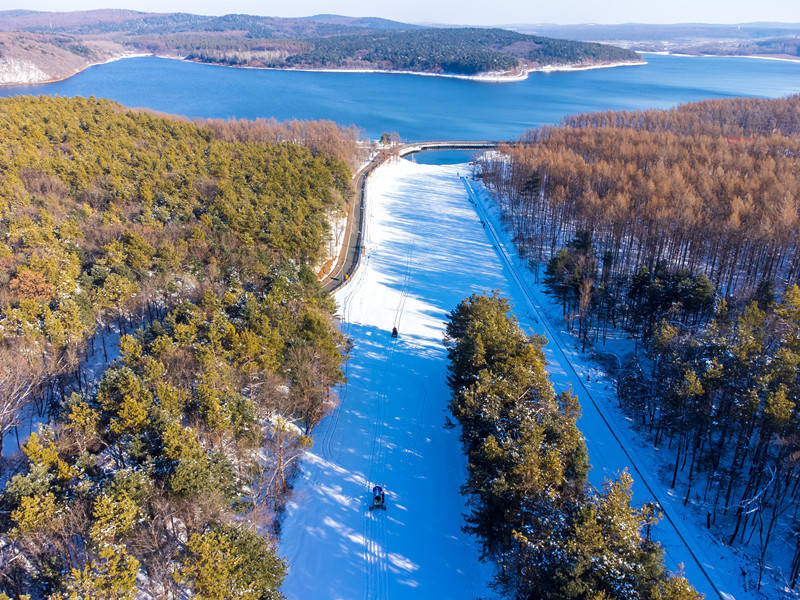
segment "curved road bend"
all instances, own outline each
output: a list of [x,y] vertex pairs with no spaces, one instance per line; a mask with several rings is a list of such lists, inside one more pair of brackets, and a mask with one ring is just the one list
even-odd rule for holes
[[348,237],[340,252],[336,265],[326,277],[322,279],[322,286],[325,291],[331,293],[343,285],[356,270],[361,256],[363,228],[365,192],[366,181],[370,173],[388,158],[395,155],[404,156],[427,150],[436,150],[487,149],[496,148],[500,142],[490,141],[428,141],[408,143],[401,145],[391,154],[381,152],[377,155],[354,175],[357,201],[350,210],[347,229]]

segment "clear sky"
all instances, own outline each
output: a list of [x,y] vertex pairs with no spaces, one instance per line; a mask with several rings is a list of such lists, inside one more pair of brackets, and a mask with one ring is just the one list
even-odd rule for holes
[[107,0],[5,0],[1,3],[10,8],[57,11],[103,8],[122,8],[158,12],[187,12],[203,14],[241,13],[274,16],[305,16],[321,13],[332,13],[356,16],[378,16],[409,22],[429,22],[484,25],[522,23],[618,23],[629,22],[662,23],[689,22],[734,23],[754,21],[781,21],[800,22],[800,0],[524,0],[343,0],[224,0]]

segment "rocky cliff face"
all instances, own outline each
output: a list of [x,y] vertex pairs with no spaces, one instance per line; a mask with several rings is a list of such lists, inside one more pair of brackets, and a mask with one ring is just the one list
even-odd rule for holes
[[38,83],[53,79],[53,77],[31,62],[16,59],[12,58],[0,57],[0,84],[6,85],[12,84]]
[[93,64],[124,55],[126,51],[119,44],[106,40],[85,40],[75,36],[60,34],[46,34],[22,32],[0,32],[0,85],[27,84],[38,83],[66,78]]

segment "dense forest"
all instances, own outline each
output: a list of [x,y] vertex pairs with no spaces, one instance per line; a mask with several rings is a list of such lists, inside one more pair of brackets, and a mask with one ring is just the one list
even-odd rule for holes
[[497,563],[496,584],[506,597],[529,600],[563,600],[593,598],[624,600],[697,600],[701,598],[683,576],[665,572],[662,548],[648,536],[659,515],[653,506],[631,506],[631,476],[625,471],[596,491],[587,482],[588,463],[585,443],[576,423],[580,409],[577,398],[567,391],[556,396],[545,369],[544,338],[526,336],[511,313],[508,301],[498,296],[474,295],[460,303],[449,315],[445,341],[449,355],[449,384],[452,391],[450,410],[461,426],[461,437],[468,460],[468,479],[462,490],[468,499],[467,530],[479,537],[484,557]]
[[[20,425],[20,412],[35,405],[50,422],[23,442],[23,453],[0,456],[0,565],[0,589],[15,597],[126,599],[140,593],[159,598],[276,598],[286,565],[276,555],[272,535],[293,466],[311,442],[311,432],[329,405],[331,387],[340,381],[345,341],[332,323],[333,302],[320,288],[313,269],[328,235],[328,220],[350,196],[350,171],[342,160],[300,144],[318,132],[333,137],[328,124],[275,126],[262,121],[248,136],[246,123],[201,125],[157,117],[97,99],[17,98],[0,101],[0,423],[6,438]],[[291,130],[299,143],[252,141],[272,137],[283,139]]]
[[758,587],[765,572],[781,569],[792,587],[800,575],[800,501],[800,446],[800,337],[800,247],[800,95],[778,100],[741,99],[704,101],[666,111],[612,112],[569,117],[562,126],[532,131],[482,163],[481,176],[496,198],[520,251],[537,271],[545,264],[544,280],[562,306],[566,326],[581,339],[584,350],[622,332],[635,340],[624,352],[603,360],[617,379],[621,406],[654,445],[672,460],[665,477],[723,542],[742,548],[759,564]]
[[335,158],[349,166],[354,172],[368,155],[370,148],[364,148],[362,131],[355,126],[343,127],[332,121],[321,120],[315,121],[306,121],[294,120],[279,122],[274,119],[265,119],[259,118],[254,120],[223,120],[219,119],[201,120],[200,123],[212,131],[219,140],[230,142],[263,142],[272,144],[286,142],[303,145],[315,154]]
[[721,299],[710,323],[702,329],[663,318],[656,326],[644,360],[633,360],[621,370],[619,380],[621,402],[658,446],[666,445],[672,451],[671,486],[680,490],[685,504],[691,502],[702,508],[708,527],[717,526],[725,543],[751,546],[759,565],[759,587],[765,570],[776,564],[786,568],[786,575],[793,588],[800,574],[800,538],[798,534],[798,490],[800,483],[800,437],[798,433],[798,401],[800,397],[800,289],[793,284],[778,301],[763,297],[738,306]]
[[738,51],[743,54],[774,54],[800,57],[800,40],[795,36],[790,37],[759,41],[752,44],[744,45],[739,46]]
[[600,62],[640,61],[635,53],[609,46],[530,36],[500,29],[463,28],[459,29],[429,29],[406,32],[382,32],[378,34],[321,38],[313,41],[314,47],[312,51],[291,56],[287,60],[287,64],[307,67],[320,66],[338,67],[359,64],[394,70],[474,74],[493,71],[508,71],[524,65],[559,64],[578,64]]
[[577,42],[532,36],[500,29],[456,28],[450,29],[424,29],[408,31],[386,31],[322,37],[305,40],[303,46],[291,46],[285,41],[264,42],[248,55],[232,47],[216,49],[205,47],[192,48],[189,52],[190,58],[207,62],[225,62],[229,64],[251,64],[260,59],[262,66],[317,68],[364,68],[472,75],[487,72],[500,72],[542,65],[565,65],[622,62],[639,62],[640,58],[633,52],[601,44]]
[[195,61],[236,66],[287,68],[361,68],[472,75],[488,72],[506,72],[547,65],[581,65],[622,62],[641,62],[640,57],[632,51],[597,43],[579,42],[529,35],[501,29],[475,28],[427,28],[383,19],[338,17],[333,15],[288,19],[244,15],[204,16],[181,13],[151,14],[128,11],[89,11],[58,15],[59,27],[52,28],[44,13],[0,13],[0,30],[21,30],[38,34],[56,32],[77,47],[84,40],[104,40],[125,49],[162,55],[176,55]]
[[[610,111],[569,116],[562,120],[562,126],[577,128],[592,127],[599,128],[621,128],[652,132],[667,132],[683,136],[716,136],[748,138],[780,134],[784,136],[800,136],[800,94],[782,99],[736,98],[721,100],[708,100],[686,104],[667,110],[627,111]],[[531,140],[535,138],[535,133],[531,132]]]
[[310,51],[290,56],[286,61],[289,65],[307,67],[340,67],[358,64],[393,70],[403,70],[429,72],[446,72],[470,74],[489,71],[505,71],[518,67],[517,59],[494,48],[498,44],[502,44],[501,36],[495,35],[489,30],[473,30],[469,35],[463,30],[426,30],[411,32],[384,32],[372,35],[344,36],[314,40],[313,47]]
[[662,261],[673,270],[703,271],[723,293],[755,288],[763,281],[793,282],[800,278],[800,255],[797,251],[800,144],[800,96],[782,100],[708,101],[665,112],[605,113],[569,118],[564,127],[550,127],[525,133],[520,143],[502,148],[504,157],[483,164],[482,178],[492,188],[511,222],[515,237],[536,260],[548,259],[579,232],[586,232],[602,262],[604,280],[632,274],[645,267],[651,274]]

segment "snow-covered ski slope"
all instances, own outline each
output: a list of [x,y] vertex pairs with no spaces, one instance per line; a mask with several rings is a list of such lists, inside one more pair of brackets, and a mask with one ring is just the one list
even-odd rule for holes
[[[317,428],[314,447],[305,458],[283,521],[280,550],[291,566],[283,588],[290,600],[329,599],[429,598],[464,599],[488,594],[491,566],[479,563],[475,542],[460,530],[466,505],[458,491],[465,478],[465,465],[456,430],[444,427],[449,392],[446,386],[446,354],[441,342],[447,313],[468,294],[496,290],[509,297],[522,326],[551,340],[545,349],[552,379],[558,391],[571,387],[579,396],[584,412],[579,425],[587,440],[594,485],[628,467],[637,452],[602,416],[603,404],[592,402],[583,386],[579,354],[569,351],[556,328],[549,326],[541,306],[550,300],[528,279],[477,185],[462,179],[467,165],[430,166],[397,159],[378,168],[368,180],[363,261],[350,282],[336,293],[345,332],[354,342],[338,407]],[[673,501],[645,462],[632,470],[636,503],[659,500],[673,520],[664,519],[653,532],[665,547],[667,567],[674,571],[683,563],[687,578],[711,600],[729,595],[741,600],[748,598],[734,573],[738,567],[727,549],[712,545],[711,538],[682,519]],[[368,511],[374,483],[386,489],[387,511]],[[606,387],[601,380],[590,388],[593,396]],[[401,336],[394,341],[389,333],[397,325]]]
[[[444,429],[448,392],[445,379],[446,355],[442,342],[445,314],[468,292],[485,288],[470,284],[475,268],[494,256],[491,245],[484,235],[454,170],[421,167],[402,159],[377,169],[368,179],[364,242],[365,252],[351,281],[336,293],[345,332],[355,342],[346,369],[348,383],[340,388],[340,405],[317,427],[314,446],[306,456],[283,521],[280,549],[291,565],[283,589],[290,600],[439,598],[444,599],[472,599],[487,592],[491,567],[478,562],[478,549],[472,538],[461,531],[466,504],[458,492],[465,479],[465,463],[456,429]],[[373,484],[385,487],[387,511],[368,511]],[[496,259],[485,267],[488,278],[496,268]],[[394,325],[401,333],[396,340],[390,336]]]

